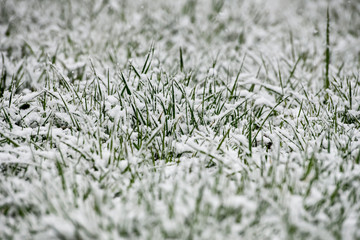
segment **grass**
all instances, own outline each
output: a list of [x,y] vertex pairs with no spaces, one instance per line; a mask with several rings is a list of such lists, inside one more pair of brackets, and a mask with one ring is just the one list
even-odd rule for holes
[[289,3],[279,0],[269,3],[265,1],[199,0],[138,2],[109,0],[98,3],[88,0],[74,2],[66,1],[0,1],[0,30],[4,37],[0,41],[1,60],[0,83],[0,239],[240,239],[358,239],[360,234],[359,208],[360,160],[359,141],[360,125],[359,48],[357,42],[360,32],[357,23],[360,6],[352,2],[328,1]]
[[330,61],[330,23],[329,6],[327,9],[327,16],[326,33],[326,43],[325,60],[325,81],[324,88],[327,89],[330,87],[329,71]]

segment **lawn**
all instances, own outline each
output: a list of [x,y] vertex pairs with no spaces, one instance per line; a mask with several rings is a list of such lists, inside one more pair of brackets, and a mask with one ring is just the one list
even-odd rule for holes
[[289,1],[283,0],[181,0],[177,1],[113,0],[48,0],[0,0],[0,239],[325,239],[360,239],[360,1],[326,0]]

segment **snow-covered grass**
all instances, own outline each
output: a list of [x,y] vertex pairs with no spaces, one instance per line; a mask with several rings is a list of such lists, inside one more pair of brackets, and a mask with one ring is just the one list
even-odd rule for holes
[[0,0],[0,239],[302,239],[360,239],[360,3],[356,1],[215,0],[147,1],[86,0],[80,1]]

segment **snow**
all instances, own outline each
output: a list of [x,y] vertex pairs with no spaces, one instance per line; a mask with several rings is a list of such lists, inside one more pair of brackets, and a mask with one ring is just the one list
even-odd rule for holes
[[[359,153],[360,139],[359,54],[360,5],[353,1],[293,1],[237,0],[125,1],[58,1],[15,0],[1,2],[0,17],[0,82],[0,95],[0,239],[170,239],[358,239],[360,235],[359,211],[360,181]],[[330,88],[324,89],[326,30],[326,10],[329,5],[330,17]],[[149,56],[152,46],[155,54]]]
[[210,76],[217,76],[217,74],[218,74],[216,69],[212,68],[210,68],[208,73],[209,73]]
[[266,106],[272,107],[275,105],[270,101],[268,100],[270,99],[263,97],[257,97],[254,103],[254,105],[261,106],[265,105]]

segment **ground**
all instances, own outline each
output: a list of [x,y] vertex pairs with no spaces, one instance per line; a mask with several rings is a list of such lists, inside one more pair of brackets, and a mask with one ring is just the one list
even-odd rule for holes
[[0,239],[327,239],[360,239],[360,1],[211,0],[151,1],[84,0],[80,1],[0,0]]

